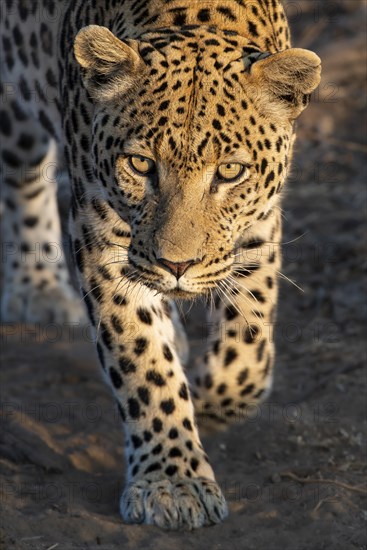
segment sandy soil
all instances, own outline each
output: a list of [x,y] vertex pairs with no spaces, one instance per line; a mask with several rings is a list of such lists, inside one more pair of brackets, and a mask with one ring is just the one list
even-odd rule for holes
[[[123,482],[123,453],[121,429],[111,395],[100,381],[99,369],[86,331],[77,334],[56,328],[2,327],[2,353],[3,425],[0,442],[2,547],[7,550],[132,549],[171,549],[342,550],[366,548],[366,530],[365,441],[366,431],[365,376],[365,296],[363,286],[365,247],[364,218],[366,133],[361,123],[365,107],[366,2],[356,0],[327,2],[309,0],[287,3],[296,46],[312,48],[323,58],[323,82],[310,108],[300,120],[297,159],[284,204],[284,274],[296,280],[303,293],[285,281],[282,287],[277,334],[278,355],[274,393],[253,420],[204,441],[219,481],[228,500],[230,513],[224,524],[190,533],[165,533],[154,527],[124,526],[118,515],[118,498]],[[197,336],[204,329],[196,310],[187,322],[189,332]]]

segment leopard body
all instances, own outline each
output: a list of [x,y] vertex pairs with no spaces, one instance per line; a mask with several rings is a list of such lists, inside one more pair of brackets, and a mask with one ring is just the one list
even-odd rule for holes
[[[277,297],[281,234],[280,198],[292,156],[295,120],[304,109],[320,78],[320,59],[310,51],[291,48],[289,29],[280,0],[101,0],[25,1],[5,0],[2,5],[2,93],[1,106],[3,231],[5,256],[2,320],[8,322],[83,322],[84,308],[71,283],[62,248],[56,193],[57,170],[66,167],[72,186],[70,236],[83,299],[93,332],[103,375],[115,394],[125,431],[127,478],[120,509],[125,522],[156,524],[167,529],[194,528],[221,521],[227,514],[225,501],[200,441],[196,418],[208,419],[220,426],[227,426],[270,394],[274,356],[273,330]],[[186,375],[187,349],[174,301],[203,295],[207,298],[209,335],[201,362]],[[242,169],[239,177],[221,179],[234,166]],[[131,162],[152,167],[149,173],[137,172]]]

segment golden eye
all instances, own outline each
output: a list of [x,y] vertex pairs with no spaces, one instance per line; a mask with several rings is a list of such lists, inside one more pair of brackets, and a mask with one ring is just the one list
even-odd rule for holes
[[133,170],[139,174],[145,176],[153,174],[156,170],[156,166],[154,161],[146,157],[138,155],[128,156],[129,163]]
[[241,176],[245,172],[246,168],[243,164],[237,163],[225,163],[227,164],[222,164],[218,167],[217,171],[217,175],[219,179],[227,182],[235,180]]

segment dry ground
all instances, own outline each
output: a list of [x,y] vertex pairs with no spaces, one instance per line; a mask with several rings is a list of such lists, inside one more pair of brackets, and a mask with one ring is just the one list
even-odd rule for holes
[[[312,104],[300,121],[296,166],[284,204],[284,273],[297,281],[303,292],[286,282],[282,286],[277,335],[278,355],[274,393],[254,419],[204,442],[219,480],[229,502],[230,515],[224,524],[190,533],[164,533],[154,527],[125,526],[118,516],[118,497],[123,481],[121,429],[109,391],[101,383],[94,353],[86,333],[61,339],[55,330],[31,332],[29,327],[3,327],[2,368],[4,419],[0,449],[3,546],[6,550],[131,549],[169,549],[344,550],[366,548],[366,530],[365,447],[366,423],[365,382],[365,298],[364,290],[365,234],[366,132],[362,123],[366,105],[365,77],[366,55],[366,3],[360,0],[330,1],[287,1],[296,46],[312,48],[323,58],[323,82]],[[197,337],[204,330],[198,314],[188,320],[188,330]]]

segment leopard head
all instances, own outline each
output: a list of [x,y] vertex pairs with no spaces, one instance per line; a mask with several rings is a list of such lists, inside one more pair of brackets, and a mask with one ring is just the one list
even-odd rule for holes
[[173,296],[188,297],[207,292],[230,274],[234,261],[234,254],[239,238],[254,224],[265,218],[277,202],[285,181],[292,151],[295,120],[307,105],[310,95],[320,82],[320,59],[312,52],[301,49],[290,49],[274,54],[249,49],[240,37],[227,36],[210,28],[166,29],[144,35],[137,40],[119,40],[106,28],[93,25],[82,29],[76,37],[75,55],[82,68],[84,84],[94,104],[93,145],[92,153],[95,171],[105,198],[122,219],[128,222],[131,228],[129,262],[148,285]]

